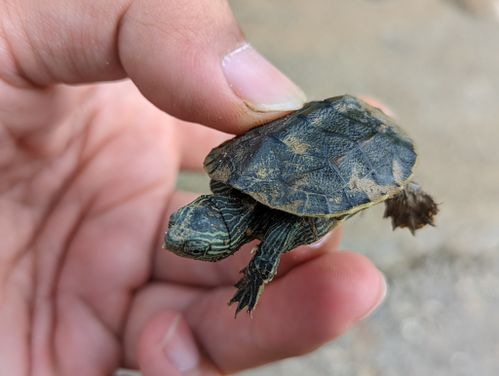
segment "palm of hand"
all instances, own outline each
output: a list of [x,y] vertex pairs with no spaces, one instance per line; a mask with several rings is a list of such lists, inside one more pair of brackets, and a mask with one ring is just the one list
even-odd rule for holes
[[[231,371],[306,352],[339,334],[357,318],[352,306],[364,314],[366,290],[358,286],[378,280],[379,276],[365,259],[355,255],[326,252],[325,245],[313,251],[305,247],[283,258],[279,279],[269,288],[253,321],[243,316],[234,321],[232,309],[223,308],[233,291],[232,286],[250,255],[245,251],[214,265],[180,258],[160,249],[161,236],[170,213],[193,197],[174,190],[176,175],[181,167],[194,168],[201,166],[202,158],[211,147],[226,137],[221,133],[181,122],[160,112],[139,95],[128,82],[110,85],[76,88],[60,87],[40,93],[13,93],[15,101],[27,103],[32,112],[26,115],[19,109],[0,118],[3,144],[0,206],[1,210],[0,233],[4,245],[0,273],[2,288],[0,312],[0,353],[4,359],[0,368],[18,375],[35,368],[40,374],[101,374],[110,372],[119,365],[138,366],[154,368],[155,357],[162,357],[169,326],[178,322],[176,350],[191,350],[197,355],[169,354],[188,367],[190,362],[202,363],[206,374],[221,369]],[[346,290],[334,280],[343,280],[353,286]],[[336,247],[338,236],[333,236],[328,248]]]

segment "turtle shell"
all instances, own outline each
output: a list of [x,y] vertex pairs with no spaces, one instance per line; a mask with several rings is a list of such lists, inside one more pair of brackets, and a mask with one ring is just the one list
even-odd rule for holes
[[401,190],[410,177],[417,157],[412,140],[383,112],[352,96],[344,95],[306,104],[303,108],[282,118],[255,128],[222,144],[211,151],[205,159],[205,168],[212,179],[226,184],[252,197],[264,205],[300,216],[324,216],[333,217],[352,213],[388,198]]

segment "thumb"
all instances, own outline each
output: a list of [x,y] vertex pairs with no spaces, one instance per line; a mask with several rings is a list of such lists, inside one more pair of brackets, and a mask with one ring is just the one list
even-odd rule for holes
[[[143,94],[160,109],[184,120],[201,123],[231,133],[240,133],[252,126],[281,116],[282,112],[301,108],[305,96],[294,84],[246,43],[226,0],[119,0],[108,2],[93,0],[55,0],[50,2],[32,2],[28,8],[19,1],[8,2],[5,12],[0,12],[0,24],[5,23],[7,43],[3,43],[0,34],[0,51],[7,50],[7,57],[0,60],[10,64],[0,69],[0,77],[19,86],[30,82],[40,87],[56,83],[83,83],[114,80],[125,77],[131,78]],[[19,77],[27,82],[19,84]]]
[[287,78],[245,42],[227,2],[208,0],[182,0],[175,7],[169,6],[155,7],[155,12],[143,12],[144,4],[155,0],[143,0],[133,4],[123,22],[119,49],[125,70],[148,98],[161,108],[173,115],[191,121],[199,122],[226,131],[238,133],[245,130],[249,125],[275,118],[280,111],[288,111],[300,108],[304,101],[304,94]]
[[179,313],[172,311],[165,311],[156,315],[145,327],[140,337],[138,347],[138,359],[140,370],[144,376],[169,375],[173,376],[182,375],[200,375],[213,376],[221,374],[214,365],[209,362],[202,356],[189,326]]
[[[189,121],[199,122],[225,131],[237,133],[244,131],[249,125],[269,120],[278,116],[278,112],[299,109],[304,102],[304,94],[281,73],[245,41],[226,1],[200,0],[176,1],[175,6],[168,6],[169,1],[144,0],[134,2],[123,19],[119,44],[120,56],[125,70],[148,99],[171,114]],[[152,2],[158,2],[153,7]]]

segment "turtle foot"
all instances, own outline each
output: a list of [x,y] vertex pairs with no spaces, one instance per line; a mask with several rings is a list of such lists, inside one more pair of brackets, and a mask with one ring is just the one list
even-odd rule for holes
[[237,306],[235,316],[242,310],[246,308],[251,317],[252,312],[255,308],[259,298],[264,288],[264,280],[260,276],[247,272],[247,268],[242,272],[244,272],[244,276],[240,281],[235,284],[235,286],[238,290],[229,302],[228,304],[230,305],[237,302]]
[[434,217],[438,212],[438,206],[430,195],[424,192],[417,183],[409,182],[405,188],[400,193],[385,201],[386,206],[384,216],[386,218],[391,216],[392,222],[392,226],[394,229],[398,227],[402,228],[407,227],[414,236],[416,230],[428,225],[434,226]]

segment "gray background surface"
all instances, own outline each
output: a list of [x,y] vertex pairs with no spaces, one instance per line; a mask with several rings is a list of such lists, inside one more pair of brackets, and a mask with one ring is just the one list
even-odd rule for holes
[[235,13],[249,41],[302,87],[311,100],[345,93],[373,96],[391,107],[399,121],[417,142],[420,158],[416,173],[419,181],[442,203],[437,227],[422,231],[415,237],[404,231],[392,232],[389,223],[381,219],[383,207],[372,209],[345,224],[344,248],[359,250],[368,255],[386,275],[390,286],[386,303],[373,315],[340,339],[307,356],[284,361],[242,374],[246,375],[384,375],[499,375],[499,17],[499,2],[460,0],[371,0],[327,1],[327,0],[231,1]]

